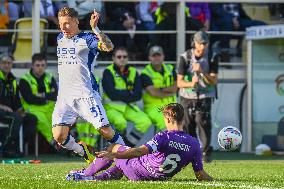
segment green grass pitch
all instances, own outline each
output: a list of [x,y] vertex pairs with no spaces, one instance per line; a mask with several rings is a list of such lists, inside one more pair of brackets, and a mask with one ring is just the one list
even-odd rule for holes
[[128,181],[124,178],[118,181],[83,182],[71,182],[65,181],[65,176],[69,170],[80,168],[87,165],[82,160],[76,157],[69,158],[58,156],[41,156],[38,158],[44,161],[40,164],[0,164],[0,189],[17,188],[58,188],[56,189],[71,188],[73,189],[78,188],[97,188],[102,189],[109,188],[113,189],[122,188],[139,188],[156,189],[160,188],[165,189],[177,188],[181,189],[186,188],[246,188],[250,189],[267,188],[284,188],[284,158],[278,156],[262,157],[251,155],[235,153],[218,152],[213,154],[215,160],[209,164],[204,164],[204,169],[216,180],[212,182],[197,182],[190,165],[185,168],[184,170],[168,181],[154,182],[134,182]]

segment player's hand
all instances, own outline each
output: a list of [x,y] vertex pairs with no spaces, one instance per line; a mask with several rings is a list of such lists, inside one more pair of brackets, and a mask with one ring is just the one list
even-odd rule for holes
[[93,29],[97,26],[99,19],[100,14],[94,10],[93,14],[91,15],[90,24],[91,28]]
[[99,152],[95,152],[96,156],[100,158],[106,158],[112,160],[115,158],[115,154],[111,152],[106,151],[103,151]]

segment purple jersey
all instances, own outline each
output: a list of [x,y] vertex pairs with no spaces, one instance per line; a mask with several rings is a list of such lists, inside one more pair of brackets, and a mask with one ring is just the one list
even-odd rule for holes
[[199,143],[197,139],[189,135],[182,131],[164,131],[155,135],[153,139],[149,141],[145,144],[151,153],[138,158],[129,159],[125,161],[121,167],[119,166],[127,177],[132,180],[162,180],[170,178],[173,176],[190,163],[192,163],[193,170],[196,172],[203,169],[202,156]]

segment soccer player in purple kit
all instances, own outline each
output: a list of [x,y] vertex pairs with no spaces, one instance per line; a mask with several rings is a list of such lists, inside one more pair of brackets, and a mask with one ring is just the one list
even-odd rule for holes
[[[169,179],[182,170],[186,166],[191,163],[197,179],[210,181],[213,180],[203,169],[202,156],[198,140],[185,133],[182,128],[184,113],[183,107],[177,103],[171,103],[162,108],[161,111],[163,114],[167,130],[159,133],[154,136],[152,140],[139,147],[133,148],[117,144],[114,144],[109,147],[107,151],[96,152],[97,158],[86,170],[72,171],[67,175],[66,179],[69,180],[81,181],[85,180],[89,181],[102,180],[109,180],[120,179],[124,175],[129,179],[134,181],[147,180],[165,180]],[[109,168],[114,159],[115,165],[102,173],[98,175],[94,175],[103,169]]]

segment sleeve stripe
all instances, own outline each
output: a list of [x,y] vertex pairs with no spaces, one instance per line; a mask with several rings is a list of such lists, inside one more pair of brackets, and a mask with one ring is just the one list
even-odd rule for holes
[[151,154],[152,153],[157,151],[157,144],[154,143],[156,142],[150,141],[145,144],[149,149],[150,152],[151,150]]

